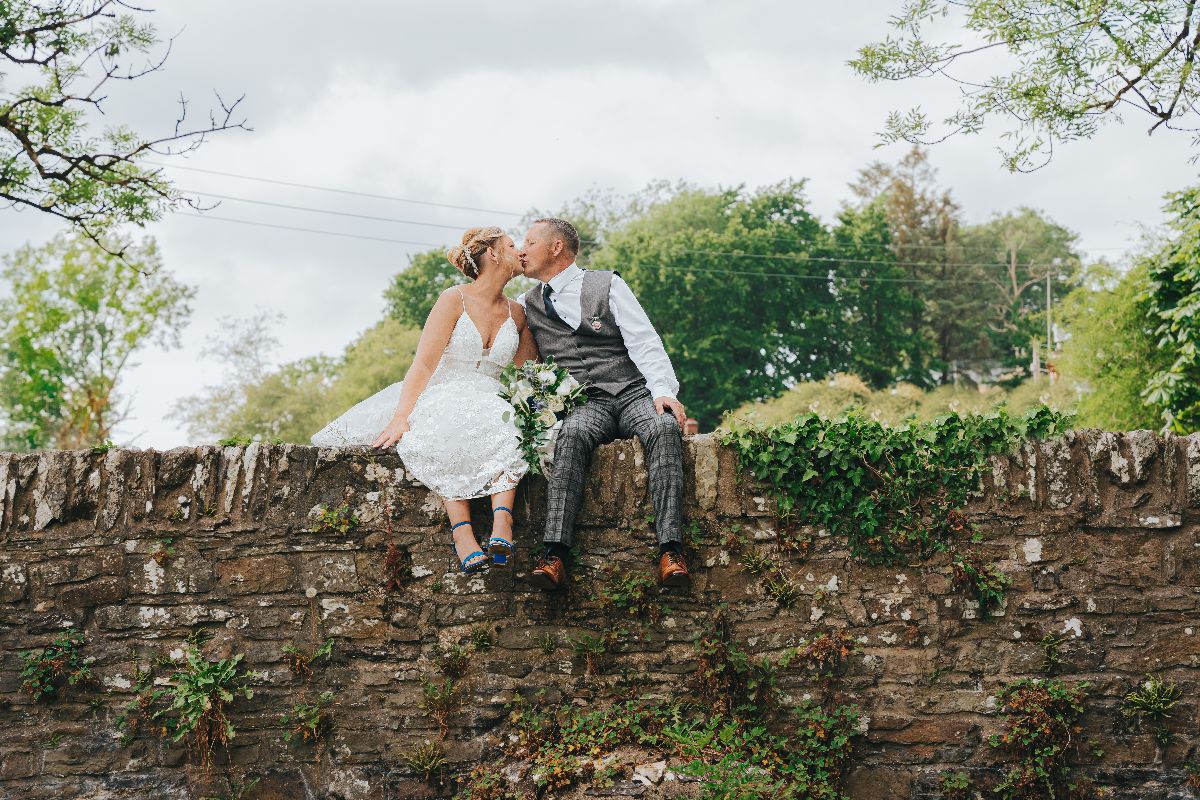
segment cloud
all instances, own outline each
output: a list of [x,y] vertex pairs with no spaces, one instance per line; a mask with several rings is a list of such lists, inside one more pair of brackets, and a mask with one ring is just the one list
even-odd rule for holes
[[[424,91],[467,76],[520,75],[528,77],[553,69],[604,68],[615,65],[658,73],[697,74],[706,71],[707,50],[699,39],[699,18],[690,11],[697,3],[628,1],[567,3],[533,0],[426,3],[361,0],[336,6],[269,0],[215,0],[198,7],[193,4],[165,4],[150,17],[162,37],[177,36],[167,69],[138,86],[138,100],[120,109],[136,120],[150,91],[169,101],[181,91],[199,104],[215,88],[232,95],[247,94],[246,109],[255,125],[269,125],[303,111],[333,83],[355,77],[385,90]],[[463,100],[464,111],[474,114],[489,104],[485,80],[483,92]],[[569,105],[572,94],[544,100]],[[148,114],[140,122],[156,120]]]

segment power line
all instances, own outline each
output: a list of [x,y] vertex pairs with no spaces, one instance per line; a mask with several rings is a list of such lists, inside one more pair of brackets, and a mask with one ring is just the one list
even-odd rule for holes
[[[945,283],[959,285],[971,284],[994,285],[991,281],[926,278],[897,278],[862,276],[840,276],[798,275],[787,273],[756,272],[710,269],[688,266],[678,268],[678,272],[701,272],[725,275],[766,277],[775,277],[798,280],[814,280],[830,282],[837,280],[841,280],[849,282],[856,281],[907,283]],[[673,269],[662,265],[638,263],[633,266],[660,269]]]
[[[356,197],[362,197],[380,200],[390,200],[396,203],[408,203],[464,211],[474,211],[484,213],[498,213],[505,216],[516,217],[525,217],[530,212],[510,211],[501,211],[497,209],[482,209],[482,207],[391,196],[391,194],[379,194],[329,186],[322,186],[242,174],[224,172],[220,170],[148,161],[151,167],[162,167],[170,169],[185,169],[190,172],[221,176],[241,180],[255,181],[278,186],[286,186],[321,192],[328,192]],[[944,249],[963,246],[958,243],[928,243],[928,245],[894,245],[872,242],[863,242],[855,246],[838,245],[833,248],[848,251],[864,247],[888,249],[892,248],[909,249]],[[395,220],[395,222],[405,222],[440,228],[458,229],[457,225]],[[767,239],[800,243],[811,243],[805,240],[789,236],[768,236]],[[265,200],[252,200],[245,198],[226,197],[222,199],[239,200],[248,203],[266,204]],[[1128,247],[1110,246],[1112,247],[1089,247],[1085,249],[1128,249]],[[205,194],[210,197],[218,197],[214,192],[193,192],[193,194]],[[581,240],[592,245],[600,245],[598,240]],[[367,217],[366,218],[377,218],[381,221],[392,221],[381,217]],[[322,211],[326,213],[338,213],[333,211]],[[318,211],[315,209],[301,209],[305,210]]]
[[[1008,267],[1004,262],[947,262],[943,263],[931,262],[884,261],[874,260],[850,259],[838,257],[828,257],[793,254],[768,254],[744,253],[733,251],[716,251],[681,249],[672,249],[673,253],[771,260],[781,260],[803,262],[825,262],[845,264],[876,264],[894,266],[978,267]],[[1055,266],[1051,264],[1037,264],[1023,263],[1023,267],[1042,267]],[[814,249],[820,250],[819,246]]]
[[198,212],[188,212],[183,215],[187,217],[220,221],[260,227],[264,227],[299,232],[373,241],[392,243],[431,248],[444,246],[423,242],[416,242],[397,239],[315,229],[224,217]]
[[146,164],[157,167],[186,170],[190,171],[295,188],[301,188],[319,191],[435,207],[520,217],[524,217],[525,213],[482,208],[386,195],[346,189],[293,182],[175,164],[147,161]]
[[[804,263],[833,263],[859,265],[967,267],[1009,267],[1004,262],[949,262],[941,264],[922,262],[858,259],[827,256],[811,256],[799,254],[767,254],[671,248],[673,252],[691,255],[717,256],[731,258],[746,258],[764,260],[780,260]],[[363,214],[240,197],[200,191],[184,190],[202,196],[263,206],[345,217],[402,224],[408,224],[454,230],[461,230],[461,226]],[[1054,265],[1025,263],[1025,267],[1046,267]],[[817,245],[818,252],[826,248]],[[597,243],[593,240],[581,240],[590,243]],[[442,246],[429,244],[430,248]]]
[[[206,213],[189,212],[183,215],[188,217],[313,234],[408,245],[420,247],[439,248],[443,246],[438,244],[315,229],[218,216]],[[713,269],[688,266],[679,268],[679,272],[696,272],[735,276],[784,278],[794,280],[811,280],[831,282],[839,277],[822,275],[797,275],[788,273],[759,272]],[[896,278],[861,276],[841,276],[842,280],[899,283],[943,283],[960,285],[973,284],[981,284],[992,285],[989,281],[927,278]],[[659,269],[672,269],[658,264],[639,264],[636,266]]]
[[[836,249],[853,250],[860,248],[918,250],[968,249],[963,242],[945,243],[910,244],[862,242],[855,245],[838,245]],[[790,237],[772,236],[767,238],[779,241],[802,243],[807,241]],[[1106,247],[1089,247],[1088,250],[1128,250],[1129,246],[1108,246]]]
[[196,194],[206,197],[278,208],[377,221],[441,228],[459,231],[464,231],[462,226],[370,215],[282,203],[218,194],[205,191],[189,190],[180,190],[192,194]]
[[[422,205],[426,206],[518,217],[525,217],[529,212],[507,211],[401,197],[262,177],[176,164],[147,161],[148,165],[196,172],[295,188],[300,188],[361,197]],[[959,244],[923,244],[897,245],[877,243],[862,243],[856,246],[827,245],[825,249],[836,249],[844,251],[854,251],[860,248],[890,249],[895,247],[907,250],[915,249],[932,250],[963,246]],[[407,220],[399,220],[303,207],[274,204],[280,207],[346,216],[360,216],[365,219],[372,219],[452,229],[460,229],[456,226]],[[806,240],[775,236],[766,238],[800,244],[812,244]],[[224,199],[267,205],[274,205],[267,202],[229,196]],[[1091,250],[1125,250],[1129,248],[1113,246],[1085,248]],[[196,191],[190,193],[221,197],[213,193]],[[602,244],[595,240],[582,240],[589,244]],[[922,265],[926,262],[911,262]]]

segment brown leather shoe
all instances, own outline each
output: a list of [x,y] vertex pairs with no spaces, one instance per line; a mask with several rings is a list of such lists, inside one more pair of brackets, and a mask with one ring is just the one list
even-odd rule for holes
[[661,585],[667,587],[688,587],[691,583],[691,577],[685,560],[681,553],[668,550],[661,555],[658,564],[658,580]]
[[535,587],[550,591],[561,589],[565,584],[567,572],[566,565],[560,557],[556,556],[547,557],[543,556],[529,576],[529,583]]

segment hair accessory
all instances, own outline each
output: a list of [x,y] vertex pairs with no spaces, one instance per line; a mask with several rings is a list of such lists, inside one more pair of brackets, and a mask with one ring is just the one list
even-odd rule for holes
[[477,277],[479,270],[477,265],[470,252],[469,247],[464,246],[463,248],[464,256]]

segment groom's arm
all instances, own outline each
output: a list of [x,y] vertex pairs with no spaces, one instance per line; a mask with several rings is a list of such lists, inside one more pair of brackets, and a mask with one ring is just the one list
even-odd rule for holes
[[671,408],[682,428],[686,419],[682,405],[676,400],[679,384],[661,339],[641,305],[626,282],[618,275],[613,275],[610,287],[610,307],[632,361],[646,379],[647,385],[656,404]]

